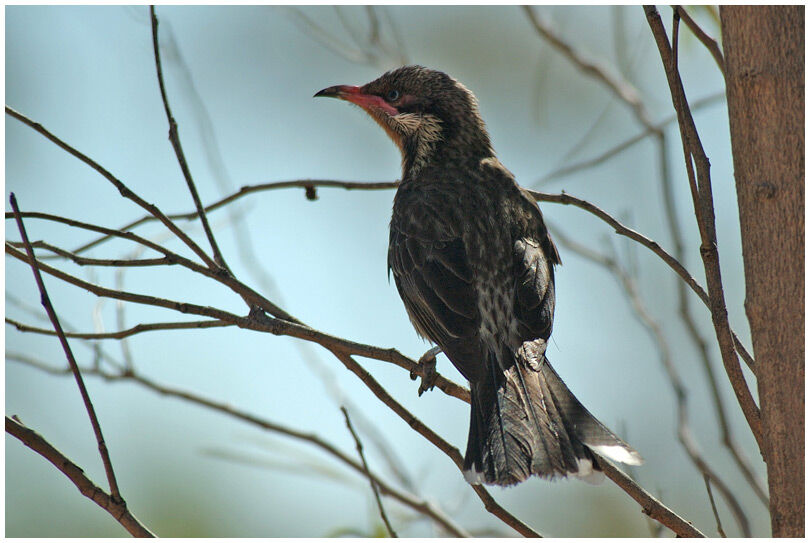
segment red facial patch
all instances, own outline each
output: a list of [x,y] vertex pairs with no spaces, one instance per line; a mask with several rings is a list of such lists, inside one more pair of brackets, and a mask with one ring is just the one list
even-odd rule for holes
[[340,98],[351,102],[367,110],[374,109],[380,110],[391,116],[397,115],[399,111],[379,96],[368,94],[364,94],[359,87],[353,86],[344,86],[340,88],[341,92]]

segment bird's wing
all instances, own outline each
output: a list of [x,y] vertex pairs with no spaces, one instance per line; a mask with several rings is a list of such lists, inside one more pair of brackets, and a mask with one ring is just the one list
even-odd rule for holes
[[515,295],[514,312],[518,322],[518,331],[522,341],[532,340],[537,338],[548,339],[552,330],[555,302],[553,265],[560,263],[559,255],[545,225],[537,204],[527,191],[521,188],[522,206],[529,217],[529,228],[519,234],[513,242],[513,253],[515,284]]
[[473,285],[473,275],[461,237],[445,225],[437,215],[432,213],[428,205],[410,208],[420,216],[411,214],[405,219],[392,222],[390,234],[388,260],[389,271],[393,273],[396,285],[412,322],[419,334],[438,344],[467,379],[481,371],[478,367],[465,368],[464,359],[480,364],[480,349],[478,341],[478,333],[480,320],[477,293]]
[[518,333],[522,342],[539,338],[547,340],[551,333],[553,321],[555,302],[553,269],[548,255],[541,242],[529,236],[514,241],[513,250],[515,281],[515,291],[514,314],[518,323]]

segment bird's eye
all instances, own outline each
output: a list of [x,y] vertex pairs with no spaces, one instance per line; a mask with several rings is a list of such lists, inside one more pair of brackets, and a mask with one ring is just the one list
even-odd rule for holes
[[391,89],[386,95],[386,100],[390,102],[396,101],[400,96],[400,92],[395,89]]

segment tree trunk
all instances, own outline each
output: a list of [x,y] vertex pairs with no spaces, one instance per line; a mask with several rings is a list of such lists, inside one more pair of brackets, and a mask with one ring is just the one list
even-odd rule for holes
[[757,379],[763,430],[763,454],[767,465],[772,531],[774,536],[804,537],[804,386],[804,50],[804,6],[734,6],[720,8],[721,16],[729,118],[741,231],[746,285],[745,308],[750,327],[757,366]]

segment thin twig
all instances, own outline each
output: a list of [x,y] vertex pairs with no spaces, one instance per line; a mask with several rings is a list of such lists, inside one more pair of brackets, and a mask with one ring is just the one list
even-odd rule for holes
[[118,486],[109,454],[96,413],[86,388],[77,364],[46,289],[22,219],[19,214],[19,209],[15,195],[12,193],[10,197],[10,203],[15,215],[16,222],[25,247],[26,254],[41,296],[41,301],[55,329],[72,371],[81,395],[93,429],[110,488],[110,493],[113,500],[123,502]]
[[[673,194],[666,138],[663,124],[653,125],[650,120],[650,116],[636,91],[628,82],[613,76],[608,70],[578,54],[573,47],[562,39],[550,25],[537,16],[531,7],[523,7],[526,13],[540,35],[546,39],[575,65],[605,85],[631,108],[640,124],[645,127],[644,135],[651,133],[656,136],[659,156],[660,173],[665,201],[665,208],[675,250],[675,260],[683,262],[683,252]],[[708,357],[703,357],[704,365],[710,384],[723,435],[723,441],[731,453],[737,465],[760,499],[768,502],[761,484],[757,480],[747,461],[728,432],[728,424],[723,424],[724,413]],[[678,287],[680,306],[680,313],[693,340],[700,349],[704,343],[688,310],[688,301],[683,284],[679,283]],[[687,23],[699,39],[705,43],[723,70],[723,64],[717,43],[706,35],[686,13]],[[753,359],[743,346],[736,334],[731,331],[734,348],[754,372]],[[584,163],[583,167],[590,167],[612,156],[611,151]],[[635,142],[635,138],[617,147],[617,153]],[[560,170],[564,174],[581,169],[579,165]],[[707,306],[714,313],[708,298],[701,296]],[[684,10],[678,8],[674,14],[685,14]],[[680,119],[680,112],[676,106],[676,118]],[[550,175],[559,175],[556,171]],[[708,160],[706,169],[708,177]]]
[[[531,8],[524,8],[541,34],[545,36],[575,64],[604,84],[632,109],[638,121],[645,129],[641,134],[619,145],[596,157],[554,171],[544,177],[540,182],[598,165],[651,134],[655,135],[658,149],[660,172],[667,222],[673,242],[674,257],[677,262],[684,262],[683,244],[677,217],[670,170],[666,134],[663,129],[670,122],[679,118],[677,113],[664,121],[653,126],[650,122],[650,117],[637,93],[629,93],[624,90],[633,87],[627,82],[610,76],[607,70],[582,58],[558,36],[551,36],[553,29],[535,17]],[[676,285],[679,301],[679,313],[692,339],[700,353],[718,418],[723,444],[727,447],[743,476],[763,503],[768,506],[767,493],[731,434],[726,418],[717,382],[708,354],[707,347],[689,310],[690,300],[683,282],[678,281]],[[723,61],[716,43],[700,29],[682,8],[678,7],[676,12],[684,15],[687,24],[712,52],[722,71]],[[735,348],[753,371],[753,359],[743,346],[737,335],[732,333]],[[709,97],[695,102],[691,107],[695,110],[713,100]],[[723,93],[715,96],[714,100],[725,97]]]
[[693,203],[702,242],[700,251],[704,266],[709,294],[708,305],[711,311],[714,328],[726,372],[749,427],[761,450],[762,446],[762,434],[760,413],[746,382],[735,352],[735,343],[729,323],[723,292],[716,237],[716,231],[709,162],[704,151],[691,114],[677,66],[677,25],[673,33],[673,44],[671,48],[662,22],[655,6],[644,6],[646,17],[658,47],[670,89],[673,105],[678,113],[685,160],[693,198]]
[[[570,61],[584,72],[602,83],[631,108],[639,123],[649,131],[657,136],[660,169],[665,195],[669,196],[671,185],[666,136],[661,126],[653,124],[648,113],[635,88],[628,82],[618,77],[614,77],[609,71],[600,65],[585,58],[559,36],[551,25],[537,16],[534,10],[528,6],[524,6],[524,10],[539,34],[550,42],[553,46],[564,54]],[[736,335],[731,331],[734,348],[746,362],[755,374],[753,359],[745,349]],[[673,212],[668,215],[671,231],[677,237],[678,229]],[[707,298],[702,297],[707,306],[714,312]],[[745,463],[738,462],[745,475]],[[676,237],[676,246],[680,239]],[[680,112],[676,106],[676,113]]]
[[[755,493],[767,507],[768,499],[764,486],[753,471],[745,455],[734,439],[727,419],[726,410],[720,392],[720,387],[709,354],[707,343],[690,310],[692,298],[688,294],[685,283],[677,280],[675,286],[678,298],[678,313],[690,337],[698,352],[711,395],[723,444],[728,449],[738,468]],[[661,166],[662,191],[664,199],[664,208],[672,240],[674,257],[681,262],[685,261],[684,244],[680,227],[669,166],[662,159]],[[734,333],[735,348],[739,341]]]
[[[71,338],[94,340],[109,339],[121,339],[129,337],[142,332],[164,330],[193,329],[199,329],[234,326],[233,323],[221,320],[204,320],[202,321],[154,323],[141,324],[115,332],[99,333],[91,333],[65,332],[65,336]],[[14,326],[18,331],[47,335],[58,335],[55,331],[28,325],[6,317],[4,322]]]
[[50,462],[72,482],[82,494],[90,499],[106,511],[134,537],[156,537],[153,533],[136,518],[132,514],[123,500],[107,493],[96,485],[84,474],[83,470],[36,432],[23,424],[18,419],[5,416],[5,429],[7,433],[15,437],[32,450],[36,452]]
[[359,437],[352,426],[348,412],[345,407],[341,406],[341,412],[343,413],[347,427],[355,442],[357,451],[361,461],[365,474],[368,478],[382,519],[391,537],[396,538],[398,537],[389,520],[385,510],[376,484],[370,473],[368,465],[363,451],[363,447]]
[[676,4],[673,8],[697,38],[708,50],[714,59],[723,75],[725,75],[724,58],[717,41],[707,34],[694,20],[682,6]]
[[715,518],[718,532],[721,537],[725,538],[727,537],[722,526],[722,524],[713,495],[711,488],[710,478],[704,474],[704,481],[710,502],[713,514]]
[[[85,266],[126,267],[170,266],[178,263],[173,259],[166,256],[160,258],[138,259],[101,259],[85,257],[80,256],[50,244],[43,241],[35,241],[31,243],[33,248],[41,248],[68,259],[81,266]],[[12,246],[19,248],[23,247],[23,244],[18,242],[10,242]]]
[[157,75],[162,99],[169,126],[169,138],[198,213],[205,233],[212,248],[214,259],[218,266],[231,273],[219,249],[204,210],[195,184],[182,148],[176,121],[172,115],[164,82],[158,42],[158,21],[154,6],[150,6],[152,38]]
[[193,251],[210,267],[216,270],[217,266],[204,251],[154,204],[150,204],[137,195],[115,176],[99,164],[50,132],[40,124],[30,119],[24,115],[5,105],[5,113],[20,121],[46,137],[50,141],[88,165],[99,173],[116,187],[124,198],[130,199],[161,222]]

